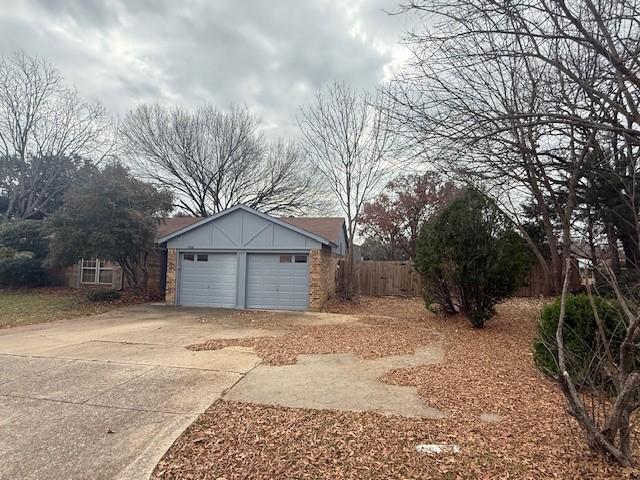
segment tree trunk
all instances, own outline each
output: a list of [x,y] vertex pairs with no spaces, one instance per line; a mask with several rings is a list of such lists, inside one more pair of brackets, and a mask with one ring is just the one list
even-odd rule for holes
[[620,271],[620,259],[619,255],[618,248],[617,238],[615,234],[614,227],[611,223],[607,222],[606,227],[606,231],[608,247],[609,249],[611,262],[610,262],[612,270],[617,273]]
[[347,253],[346,262],[344,263],[345,267],[343,278],[344,278],[344,289],[343,294],[345,299],[352,299],[356,296],[354,276],[355,270],[355,265],[353,251],[353,241],[349,239],[348,245],[348,249]]
[[453,302],[452,298],[451,293],[445,280],[442,280],[440,283],[437,294],[439,303],[444,313],[451,315],[457,313],[456,308]]
[[138,282],[137,273],[135,270],[135,261],[133,265],[128,258],[123,258],[118,260],[128,284],[129,288],[134,292],[138,292]]
[[148,281],[149,277],[148,260],[148,252],[144,252],[143,255],[142,262],[141,262],[143,278],[142,279],[142,285],[143,293],[146,295],[148,292]]
[[623,248],[625,255],[625,259],[626,267],[632,269],[640,269],[640,249],[637,242],[633,236],[628,234],[621,237]]

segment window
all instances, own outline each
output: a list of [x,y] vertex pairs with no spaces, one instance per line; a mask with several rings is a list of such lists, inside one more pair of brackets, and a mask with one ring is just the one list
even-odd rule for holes
[[97,283],[102,284],[113,284],[113,268],[107,265],[107,262],[102,260],[98,260],[98,267],[97,271],[98,281]]
[[81,283],[86,284],[113,284],[113,267],[104,260],[96,259],[81,259]]
[[96,276],[97,266],[96,259],[87,259],[89,260],[82,259],[82,270],[81,283],[87,283],[96,284]]
[[296,255],[295,258],[295,263],[307,263],[307,256],[305,255]]
[[291,263],[292,258],[291,255],[281,255],[279,259],[279,263]]
[[206,254],[198,254],[197,257],[197,261],[200,262],[207,262],[208,260],[208,255]]
[[194,254],[184,254],[184,257],[183,257],[185,261],[194,261]]

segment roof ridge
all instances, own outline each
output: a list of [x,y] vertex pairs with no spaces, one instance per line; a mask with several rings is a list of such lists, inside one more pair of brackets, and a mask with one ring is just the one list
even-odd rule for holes
[[316,216],[312,217],[308,216],[282,216],[278,218],[296,218],[301,219],[299,218],[312,219],[335,219],[344,220],[344,217],[336,216]]

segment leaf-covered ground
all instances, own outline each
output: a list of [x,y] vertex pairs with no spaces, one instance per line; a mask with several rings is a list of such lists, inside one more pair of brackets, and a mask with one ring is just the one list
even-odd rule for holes
[[223,339],[213,339],[202,343],[189,346],[190,350],[215,350],[231,346],[241,346],[253,348],[262,358],[265,364],[274,365],[294,364],[298,355],[310,354],[353,353],[363,358],[368,359],[394,355],[412,354],[418,346],[431,344],[438,339],[433,330],[425,328],[416,323],[401,329],[389,324],[386,318],[366,318],[359,324],[312,326],[286,326],[287,334],[280,336],[270,336],[251,338]]
[[[180,437],[158,465],[153,479],[390,479],[429,478],[538,479],[543,478],[590,479],[635,478],[637,471],[619,469],[590,456],[583,446],[577,425],[565,415],[561,396],[553,382],[543,377],[533,366],[530,352],[536,317],[543,302],[535,300],[512,300],[499,307],[499,314],[482,330],[473,329],[463,318],[444,319],[426,312],[419,300],[364,298],[357,304],[333,304],[332,311],[362,315],[363,321],[373,315],[375,325],[384,324],[389,333],[378,342],[393,342],[407,331],[436,329],[445,335],[447,349],[444,363],[389,372],[382,379],[387,382],[414,386],[427,403],[441,408],[448,416],[443,420],[420,420],[363,413],[310,410],[234,403],[222,401],[215,404]],[[458,443],[463,451],[456,455],[431,456],[415,453],[415,445],[423,443]],[[482,413],[497,413],[502,420],[493,424],[479,420]],[[345,348],[345,341],[340,338],[335,349]],[[287,349],[287,342],[282,342],[279,347]]]
[[82,291],[64,288],[43,288],[39,289],[0,290],[0,329],[15,326],[49,322],[103,313],[120,306],[140,302],[139,298],[125,295],[121,299],[111,302],[91,302],[87,301]]

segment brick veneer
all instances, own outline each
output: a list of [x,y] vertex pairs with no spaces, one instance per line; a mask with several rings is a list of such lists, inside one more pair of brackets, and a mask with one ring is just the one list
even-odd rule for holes
[[[311,250],[309,257],[309,310],[320,311],[325,303],[335,292],[336,286],[335,279],[337,264],[340,257],[324,250]],[[176,300],[176,281],[177,253],[176,249],[168,249],[167,256],[166,286],[165,297],[165,303],[175,304]]]
[[165,302],[171,304],[176,304],[176,282],[177,260],[177,249],[168,249],[167,254],[166,286],[165,291]]
[[315,311],[321,310],[328,299],[335,293],[336,285],[336,268],[340,257],[330,252],[323,250],[311,250],[309,257],[309,309]]

